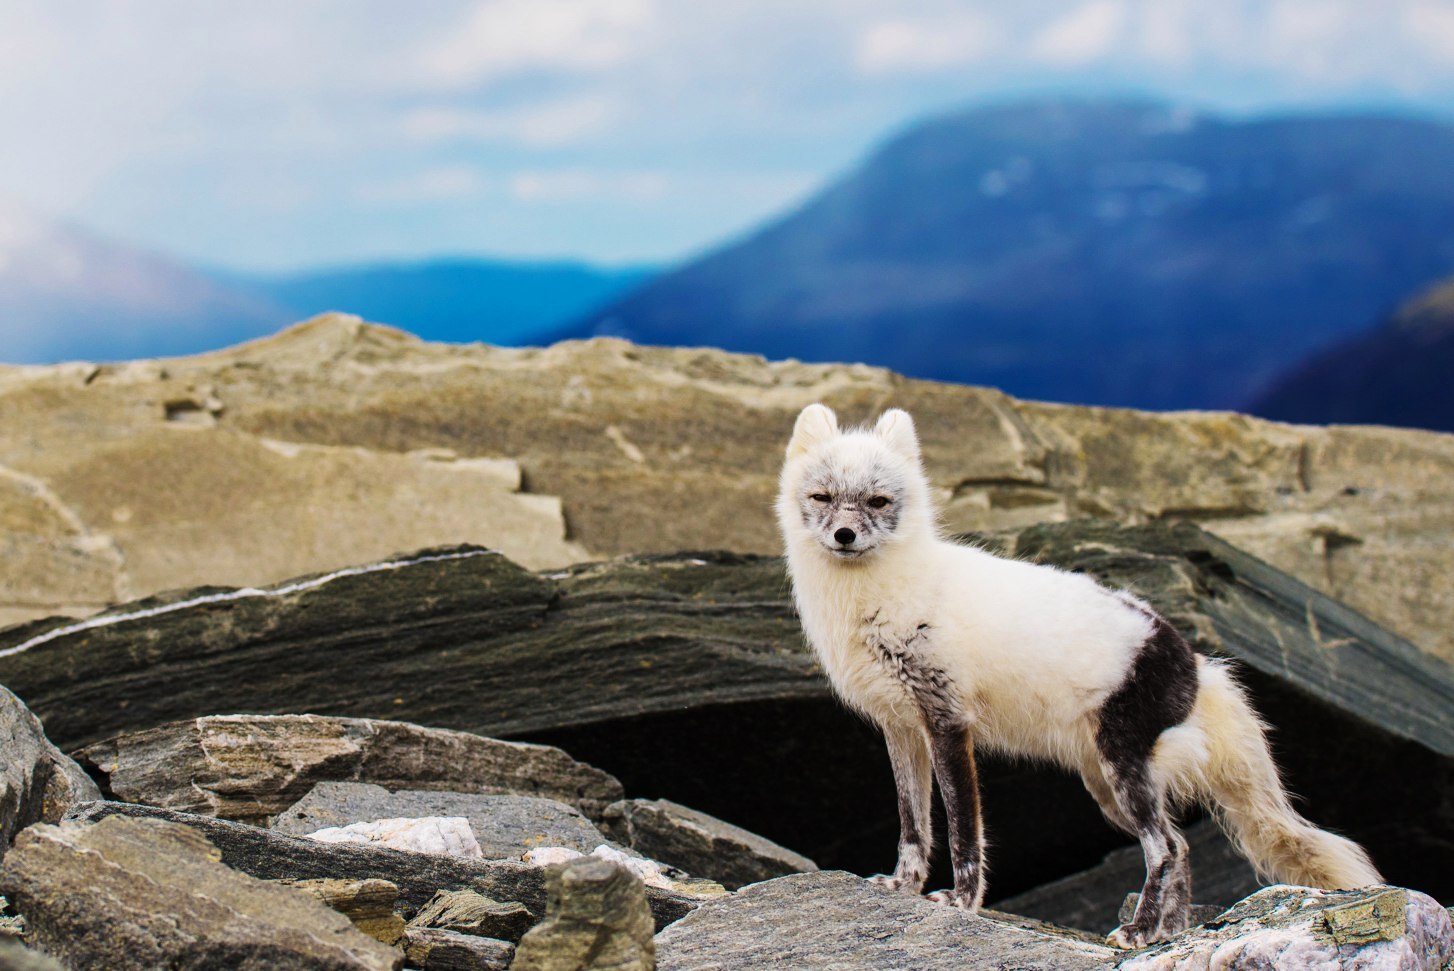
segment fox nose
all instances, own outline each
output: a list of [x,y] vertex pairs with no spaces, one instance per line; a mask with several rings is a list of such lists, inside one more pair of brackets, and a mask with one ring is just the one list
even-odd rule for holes
[[856,534],[852,529],[845,527],[841,527],[834,532],[834,539],[841,545],[846,546],[852,544],[856,538]]

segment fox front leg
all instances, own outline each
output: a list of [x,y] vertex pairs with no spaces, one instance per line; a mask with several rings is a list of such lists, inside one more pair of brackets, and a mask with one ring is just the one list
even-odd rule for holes
[[931,813],[932,773],[929,751],[922,731],[918,725],[884,725],[884,733],[896,784],[900,827],[897,862],[894,873],[875,875],[871,881],[892,890],[898,890],[915,895],[921,893],[928,875],[932,833]]

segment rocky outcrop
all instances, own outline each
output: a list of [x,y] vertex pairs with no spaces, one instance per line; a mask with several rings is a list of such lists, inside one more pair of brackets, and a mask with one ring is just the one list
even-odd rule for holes
[[1443,971],[1454,962],[1454,927],[1447,912],[1426,895],[1399,888],[1375,887],[1357,891],[1331,893],[1295,887],[1279,886],[1259,891],[1205,924],[1169,941],[1135,954],[1118,966],[1125,971],[1187,971],[1210,967],[1245,968],[1357,968],[1372,971]]
[[250,822],[263,822],[295,805],[319,782],[360,782],[387,788],[528,795],[562,800],[594,816],[622,793],[621,784],[605,772],[575,760],[558,749],[391,721],[302,715],[203,716],[117,736],[83,747],[76,755],[88,770],[102,780],[115,798]]
[[58,750],[47,738],[37,717],[11,692],[0,684],[0,861],[4,858],[10,843],[18,832],[38,821],[57,822],[67,809],[79,802],[101,798],[95,785],[73,761]]
[[117,969],[194,968],[398,969],[402,963],[400,953],[356,930],[347,918],[296,891],[253,879],[224,866],[212,845],[197,830],[162,822],[115,818],[90,826],[35,825],[20,835],[0,874],[0,886],[15,899],[27,918],[27,938],[72,967]]
[[648,857],[715,881],[731,891],[752,883],[790,873],[815,871],[819,868],[812,860],[748,831],[701,812],[667,800],[631,799],[612,804],[603,815],[602,828],[618,842],[628,846]]
[[392,793],[379,786],[356,783],[321,783],[276,819],[271,828],[277,832],[305,837],[322,829],[391,818],[456,817],[465,819],[482,856],[489,859],[522,858],[533,846],[562,845],[587,854],[602,842],[602,833],[575,808],[550,800],[518,796],[400,790]]
[[520,939],[512,971],[654,971],[656,951],[651,915],[642,883],[623,868],[608,861],[586,858],[549,868],[547,872],[548,905],[546,919]]
[[[330,878],[354,880],[372,879],[387,880],[398,887],[400,906],[413,911],[428,903],[440,889],[471,887],[497,900],[517,901],[538,918],[544,914],[546,896],[544,870],[515,860],[466,859],[447,855],[431,855],[368,845],[323,843],[305,838],[282,835],[259,827],[175,811],[115,802],[82,804],[68,818],[76,822],[95,823],[114,816],[136,819],[157,819],[184,825],[199,833],[220,851],[222,862],[235,870],[265,880],[300,880]],[[674,921],[696,906],[699,899],[676,890],[648,888],[648,900],[659,927]]]
[[408,924],[413,930],[434,929],[515,942],[535,923],[535,918],[521,905],[515,902],[500,902],[468,889],[458,890],[442,890],[422,908]]
[[848,873],[828,871],[783,877],[750,886],[733,895],[706,904],[657,936],[658,968],[671,971],[708,967],[730,971],[775,967],[848,971],[877,971],[884,968],[914,968],[923,971],[995,971],[1007,967],[1067,971],[1105,967],[1116,954],[1108,947],[1090,944],[1072,936],[1056,936],[932,903],[922,898],[887,891]]
[[427,344],[395,330],[332,314],[250,344],[195,358],[116,365],[0,369],[0,622],[84,611],[162,590],[210,584],[264,584],[311,571],[330,571],[404,550],[464,541],[494,546],[529,566],[556,566],[598,555],[720,548],[771,554],[780,548],[769,510],[785,440],[800,407],[821,399],[853,422],[893,404],[918,418],[926,462],[952,530],[990,530],[1092,515],[1129,523],[1193,520],[1435,653],[1454,659],[1454,542],[1454,437],[1375,428],[1299,428],[1226,414],[1157,414],[1020,402],[992,390],[908,380],[871,367],[771,362],[709,350],[648,348],[608,339],[521,350]]
[[[801,638],[778,560],[722,554],[630,558],[540,576],[493,555],[460,549],[409,558],[388,571],[366,570],[306,589],[218,601],[216,592],[128,606],[84,625],[36,625],[0,636],[0,679],[22,693],[66,747],[215,710],[314,710],[332,715],[407,718],[487,735],[512,735],[555,744],[619,777],[634,795],[666,798],[732,822],[831,867],[874,873],[891,864],[898,823],[882,740],[832,699]],[[1454,788],[1454,684],[1448,667],[1317,592],[1193,527],[1080,522],[1033,527],[998,539],[1009,552],[1083,570],[1138,590],[1207,652],[1238,658],[1261,712],[1275,727],[1279,759],[1312,818],[1365,841],[1389,880],[1454,897],[1447,842]],[[307,766],[336,766],[338,777],[405,789],[457,787],[392,770],[370,778],[358,753],[388,750],[384,728],[346,734],[323,718],[317,758],[284,746],[275,751],[283,772],[233,772],[227,766],[269,765],[268,746],[250,754],[240,739],[266,739],[265,720],[243,733],[205,719],[181,732],[183,749],[208,754],[158,787],[127,784],[121,745],[84,755],[116,797],[217,811],[230,802],[263,816],[275,814],[328,774]],[[987,758],[981,770],[988,827],[994,838],[994,895],[1009,897],[1089,868],[1123,844],[1076,782],[1058,773]],[[453,744],[401,764],[451,772],[468,761]],[[161,762],[174,730],[137,749]],[[568,792],[525,791],[572,801]]]

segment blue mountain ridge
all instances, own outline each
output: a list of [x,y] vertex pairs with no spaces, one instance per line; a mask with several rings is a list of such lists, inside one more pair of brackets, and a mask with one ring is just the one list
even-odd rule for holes
[[701,345],[816,361],[863,361],[918,377],[992,385],[1026,398],[1159,409],[1244,407],[1290,365],[1366,327],[1415,290],[1454,269],[1454,125],[1419,118],[1338,114],[1232,119],[1154,103],[1055,101],[973,108],[912,126],[794,212],[660,276],[548,338],[613,334],[648,344]]

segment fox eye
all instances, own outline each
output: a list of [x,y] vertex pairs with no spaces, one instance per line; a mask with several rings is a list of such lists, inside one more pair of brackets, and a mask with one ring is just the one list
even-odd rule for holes
[[812,501],[820,503],[827,503],[831,501],[831,496],[823,493],[816,493],[809,496]]
[[881,509],[890,504],[890,499],[883,496],[874,496],[868,500],[867,505],[872,508],[877,509]]

